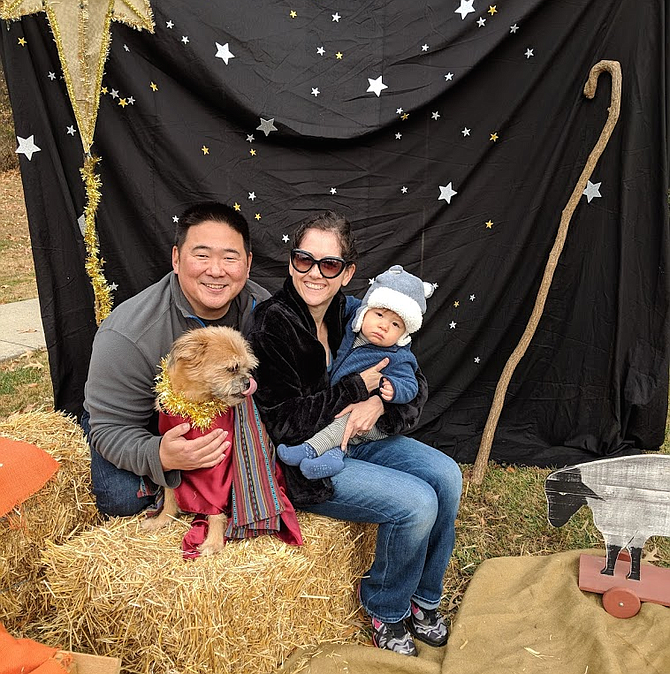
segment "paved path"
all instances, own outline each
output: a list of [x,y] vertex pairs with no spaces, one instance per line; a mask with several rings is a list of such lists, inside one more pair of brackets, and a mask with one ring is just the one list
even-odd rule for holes
[[28,351],[45,346],[45,338],[41,320],[38,298],[0,305],[0,360],[16,357]]

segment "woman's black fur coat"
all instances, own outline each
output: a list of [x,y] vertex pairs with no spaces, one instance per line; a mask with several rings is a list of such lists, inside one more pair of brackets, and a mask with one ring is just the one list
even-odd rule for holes
[[[247,330],[247,337],[260,364],[256,372],[258,389],[254,396],[262,418],[273,442],[294,445],[303,442],[330,423],[336,414],[350,404],[367,399],[369,395],[362,378],[356,373],[348,374],[331,387],[327,371],[325,350],[317,338],[316,326],[307,306],[295,289],[290,276],[277,293],[256,307]],[[406,432],[416,425],[427,396],[427,384],[421,372],[417,371],[419,392],[416,399],[406,405],[385,404],[385,413],[377,422],[378,428],[390,435]],[[282,464],[290,500],[297,507],[323,502],[333,495],[333,487],[330,479],[307,480],[297,467]],[[336,356],[347,322],[356,307],[339,291],[333,299],[324,317],[327,328],[332,358]]]

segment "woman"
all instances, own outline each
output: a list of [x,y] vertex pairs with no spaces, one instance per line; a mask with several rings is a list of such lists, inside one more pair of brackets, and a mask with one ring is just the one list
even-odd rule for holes
[[344,520],[379,523],[375,559],[360,585],[360,601],[372,620],[374,645],[407,655],[417,655],[414,637],[436,647],[447,642],[447,625],[437,610],[441,597],[443,576],[454,546],[454,525],[461,493],[461,473],[453,459],[417,441],[400,435],[416,424],[428,391],[424,376],[418,371],[419,395],[407,405],[384,404],[377,393],[386,359],[359,374],[351,373],[330,387],[328,370],[336,354],[347,322],[361,301],[343,295],[341,289],[347,286],[355,271],[356,252],[350,225],[343,217],[329,211],[303,223],[294,236],[288,278],[280,291],[255,309],[247,336],[260,363],[257,373],[258,389],[255,399],[274,443],[297,444],[332,421],[334,417],[349,413],[348,430],[351,436],[370,429],[375,424],[391,437],[350,447],[344,460],[345,468],[331,479],[306,480],[297,467],[284,466],[291,502],[304,510]]

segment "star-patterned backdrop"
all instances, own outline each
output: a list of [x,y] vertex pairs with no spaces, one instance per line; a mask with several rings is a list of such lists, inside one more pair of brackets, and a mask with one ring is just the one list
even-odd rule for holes
[[[361,297],[372,277],[396,263],[437,287],[413,347],[432,391],[415,436],[466,462],[474,459],[502,369],[527,324],[562,213],[608,116],[611,77],[601,74],[593,101],[581,92],[592,66],[603,58],[621,62],[623,88],[620,119],[579,200],[537,332],[512,379],[493,444],[494,459],[540,465],[559,464],[659,446],[663,439],[668,388],[668,282],[667,157],[664,44],[667,17],[662,0],[570,0],[433,1],[381,0],[296,1],[166,0],[152,3],[154,33],[113,22],[91,152],[99,158],[100,198],[96,222],[102,270],[116,306],[167,272],[175,222],[185,207],[202,199],[220,199],[236,207],[251,223],[254,252],[252,278],[274,292],[285,279],[292,230],[306,215],[329,208],[344,213],[354,225],[362,258],[350,290]],[[95,326],[94,291],[86,270],[82,141],[46,13],[37,13],[2,26],[2,53],[12,104],[57,407],[78,414]]]

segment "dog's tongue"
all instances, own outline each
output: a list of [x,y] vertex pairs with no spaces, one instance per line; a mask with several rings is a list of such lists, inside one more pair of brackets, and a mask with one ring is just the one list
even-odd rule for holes
[[249,396],[253,394],[257,389],[257,384],[254,378],[253,377],[249,377],[249,388],[245,391],[243,393],[244,396]]

